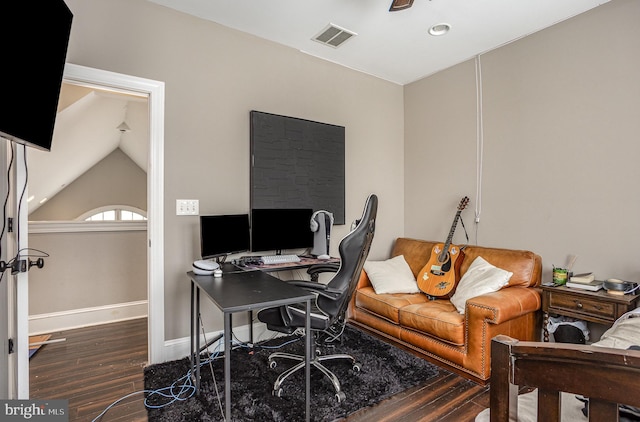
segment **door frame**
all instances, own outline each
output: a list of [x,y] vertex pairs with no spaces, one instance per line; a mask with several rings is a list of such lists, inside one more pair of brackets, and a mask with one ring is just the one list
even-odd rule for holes
[[[4,377],[0,391],[2,399],[28,398],[28,277],[26,272],[20,272],[14,275],[7,269],[2,276],[1,296],[2,304],[7,304],[0,320],[3,325],[2,334],[2,367],[0,372]],[[3,197],[6,197],[5,219],[13,218],[13,229],[7,226],[2,240],[3,260],[7,263],[14,259],[22,259],[18,256],[20,248],[27,248],[26,224],[27,212],[19,206],[27,195],[26,174],[26,147],[5,139],[6,143],[2,155],[1,171],[7,174],[8,180],[7,190],[3,190]],[[6,153],[10,151],[13,158],[9,159]],[[13,346],[10,351],[9,342],[12,342]],[[27,378],[20,375],[26,372]]]
[[[147,180],[147,243],[148,359],[149,363],[159,363],[165,360],[164,319],[164,128],[164,82],[148,79],[67,63],[64,70],[63,79],[70,83],[109,90],[147,95],[149,111],[149,144]],[[16,339],[13,353],[8,355],[8,399],[29,399],[28,324],[28,272],[15,275],[15,291],[11,291],[14,283],[8,286],[7,303],[9,322],[9,336]],[[20,227],[18,243],[23,247],[28,247],[28,215],[26,202],[28,186],[26,180],[27,169],[23,166],[17,166],[13,172],[15,176],[11,182],[11,191],[16,192],[23,185],[25,194],[21,196],[11,208],[20,211],[19,222]],[[16,162],[24,161],[22,155],[28,151],[16,147]],[[6,394],[6,384],[0,391]],[[13,315],[16,320],[11,321]]]
[[147,253],[148,325],[148,360],[150,364],[164,362],[164,356],[164,247],[164,115],[164,82],[66,63],[63,79],[68,82],[82,85],[97,86],[108,89],[140,93],[148,96],[149,114],[149,163],[147,177],[147,202],[148,206]]

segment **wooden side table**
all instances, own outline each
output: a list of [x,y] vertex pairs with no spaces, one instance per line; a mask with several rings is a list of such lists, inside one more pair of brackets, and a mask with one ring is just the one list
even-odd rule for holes
[[565,286],[542,286],[542,309],[544,314],[543,329],[544,341],[549,342],[549,335],[547,327],[550,315],[561,315],[600,324],[611,325],[621,316],[625,313],[636,308],[640,299],[640,295],[618,295],[610,294],[603,290],[595,292],[569,288]]

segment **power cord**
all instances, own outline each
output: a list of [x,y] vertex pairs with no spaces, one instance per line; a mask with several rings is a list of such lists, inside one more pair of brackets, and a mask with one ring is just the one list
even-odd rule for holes
[[[154,390],[143,390],[131,393],[115,401],[102,411],[92,422],[97,422],[112,408],[122,401],[137,394],[148,394],[144,401],[145,407],[149,409],[159,409],[170,405],[175,402],[184,401],[194,396],[197,388],[193,385],[192,371],[191,367],[186,374],[176,380],[169,386]],[[209,358],[201,362],[201,367],[209,364],[218,357],[219,353],[217,350],[219,347],[219,343],[213,356],[209,355]],[[160,400],[167,400],[159,404],[151,404],[151,399],[159,395]]]
[[[13,143],[10,143],[10,148],[11,154],[10,161],[8,166],[6,178],[7,182],[7,191],[4,202],[3,207],[3,222],[2,229],[0,232],[0,260],[2,256],[2,243],[7,227],[7,209],[8,201],[10,197],[11,187],[10,179],[10,175],[14,160],[14,148]],[[0,283],[2,280],[4,275],[4,271],[0,271]]]
[[[23,145],[24,150],[23,154],[25,171],[25,181],[18,204],[18,219],[15,224],[16,228],[16,236],[18,240],[17,248],[18,252],[14,257],[6,261],[0,261],[0,283],[4,277],[5,270],[11,269],[11,274],[14,275],[18,273],[28,271],[31,267],[36,266],[39,268],[44,268],[44,258],[49,257],[49,254],[41,250],[30,248],[20,248],[19,239],[20,241],[20,223],[19,219],[21,212],[22,203],[26,192],[28,181],[28,170],[26,152],[26,146]],[[10,174],[14,161],[14,147],[11,143],[11,155],[9,165],[7,171],[7,192],[3,206],[3,224],[0,233],[0,258],[2,255],[2,241],[6,232],[12,232],[14,224],[11,219],[7,218],[7,206],[10,196],[11,189]],[[36,254],[31,253],[23,254],[26,251],[35,251]],[[28,258],[35,257],[38,259],[32,260]],[[22,259],[25,256],[26,260]]]
[[[212,363],[211,355],[207,346],[206,350],[208,357],[207,361],[209,366],[213,382],[214,382],[214,388],[216,392],[216,396],[218,403],[219,409],[223,420],[225,420],[225,412],[224,412],[216,379],[213,368]],[[201,318],[197,318],[201,321],[200,322],[201,329],[205,344],[208,344],[208,342],[204,328],[204,326]],[[219,354],[220,340],[225,337],[221,337],[219,340],[215,350],[216,352],[216,358]]]
[[[176,380],[169,386],[153,390],[143,390],[131,393],[120,398],[112,403],[107,407],[97,416],[91,422],[97,422],[111,409],[122,401],[139,394],[148,394],[144,401],[145,407],[149,409],[160,409],[177,402],[185,401],[194,396],[196,392],[196,388],[193,382],[194,378],[192,367],[184,375]],[[207,358],[201,362],[200,367],[208,365],[211,371],[214,382],[215,391],[218,394],[218,389],[213,371],[213,362],[221,357],[220,349],[223,343],[223,336],[218,341],[212,353],[207,348]],[[278,349],[292,343],[299,341],[303,337],[299,337],[273,346],[256,346],[263,349]],[[255,347],[246,342],[236,342],[232,343],[232,348],[237,347],[248,348]],[[151,404],[151,400],[158,397],[165,402],[158,404]],[[218,396],[218,400],[222,410],[221,398]],[[207,340],[203,329],[204,340],[206,345]]]

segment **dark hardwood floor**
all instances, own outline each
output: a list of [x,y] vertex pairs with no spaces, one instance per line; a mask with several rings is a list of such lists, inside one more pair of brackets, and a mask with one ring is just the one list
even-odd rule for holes
[[[53,333],[51,340],[65,338],[64,342],[47,344],[40,349],[30,361],[30,398],[35,399],[69,399],[69,421],[92,421],[116,401],[132,393],[137,393],[110,408],[100,420],[105,421],[146,421],[147,417],[143,402],[143,369],[147,361],[147,319],[141,319],[92,327]],[[442,369],[438,375],[422,385],[406,391],[384,401],[375,406],[361,410],[346,418],[347,422],[371,421],[382,422],[389,421],[472,422],[477,414],[489,405],[489,388],[481,386]]]
[[46,344],[30,359],[30,399],[67,399],[69,403],[69,421],[92,421],[114,402],[132,393],[140,392],[112,407],[100,420],[105,421],[147,421],[142,392],[144,388],[143,369],[147,362],[147,318],[53,333],[50,340],[67,339],[61,342]]

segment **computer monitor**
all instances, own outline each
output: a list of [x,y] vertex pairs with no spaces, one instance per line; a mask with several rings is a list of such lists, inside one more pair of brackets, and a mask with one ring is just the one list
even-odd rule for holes
[[294,209],[289,208],[285,209],[251,209],[251,250],[255,252],[262,251],[270,251],[274,250],[278,253],[287,249],[296,249],[313,247],[313,233],[310,229],[310,220],[313,213],[312,209],[308,208]]
[[237,214],[233,215],[200,215],[200,229],[201,253],[202,259],[219,258],[230,254],[248,251],[250,250],[249,214]]

